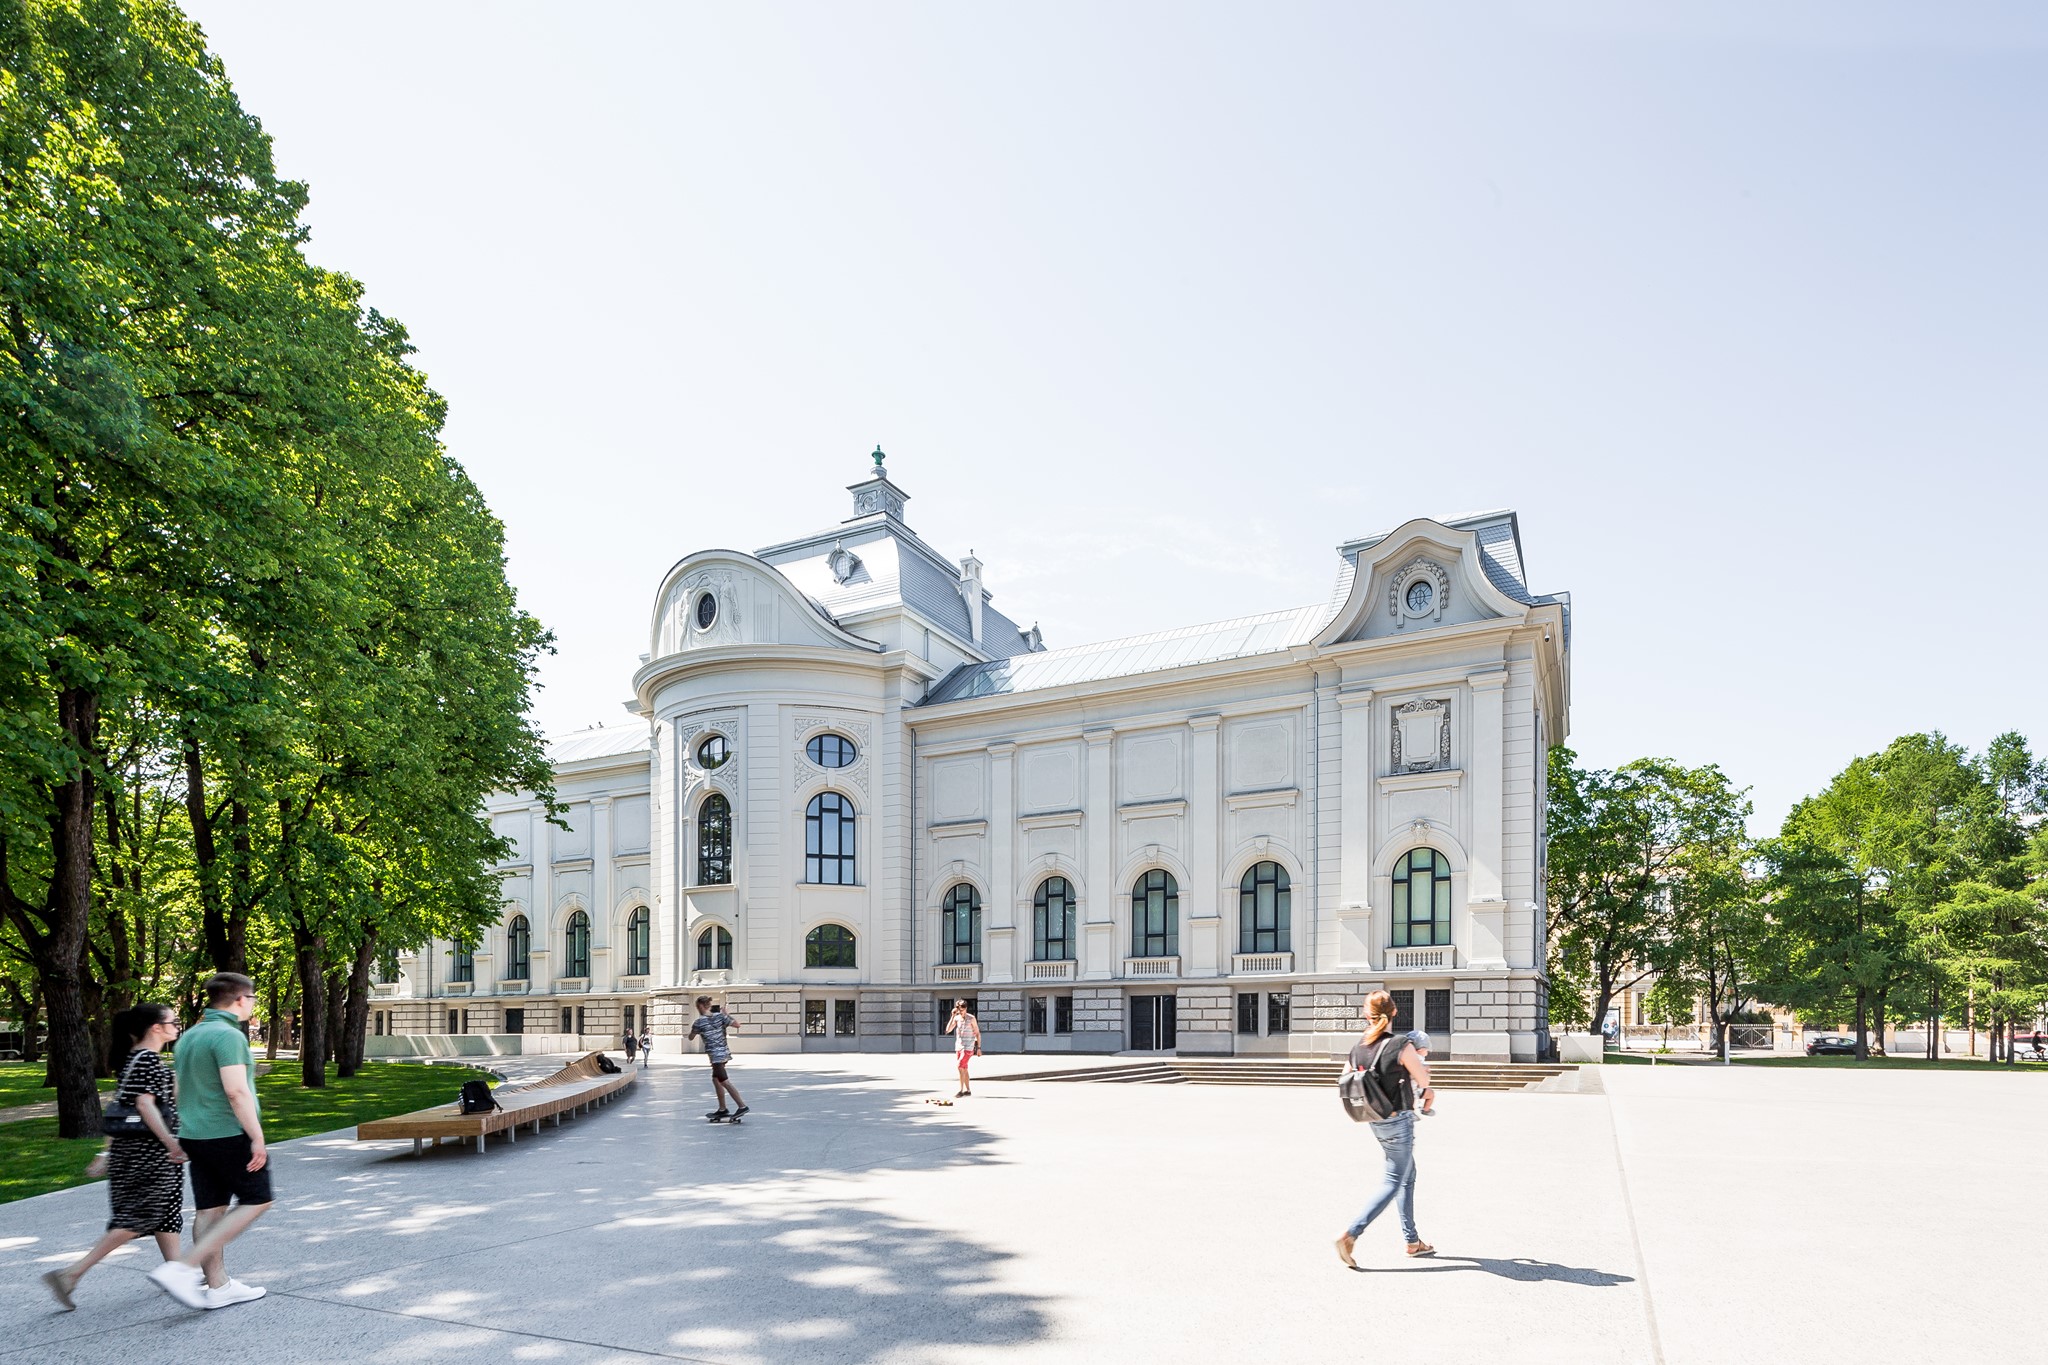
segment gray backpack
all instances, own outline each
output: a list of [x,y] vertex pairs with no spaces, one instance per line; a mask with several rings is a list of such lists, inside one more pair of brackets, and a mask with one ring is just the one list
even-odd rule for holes
[[1377,1073],[1377,1068],[1388,1047],[1398,1042],[1405,1043],[1405,1039],[1392,1035],[1382,1040],[1365,1068],[1351,1068],[1348,1057],[1346,1068],[1338,1082],[1339,1098],[1348,1117],[1357,1122],[1375,1122],[1387,1120],[1399,1112],[1398,1102],[1388,1094]]

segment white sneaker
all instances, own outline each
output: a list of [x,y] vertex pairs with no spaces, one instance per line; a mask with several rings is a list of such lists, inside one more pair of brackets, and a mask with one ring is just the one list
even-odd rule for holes
[[207,1289],[206,1308],[215,1309],[261,1298],[267,1294],[266,1288],[247,1285],[231,1278],[226,1285]]
[[147,1278],[159,1288],[187,1307],[198,1309],[209,1307],[208,1291],[202,1272],[197,1268],[178,1261],[167,1261],[148,1273]]

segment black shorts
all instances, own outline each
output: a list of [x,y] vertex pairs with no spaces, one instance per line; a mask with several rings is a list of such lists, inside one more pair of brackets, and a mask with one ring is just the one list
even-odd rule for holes
[[246,1169],[252,1153],[252,1142],[246,1134],[207,1139],[187,1138],[180,1141],[188,1157],[195,1211],[228,1207],[231,1199],[243,1205],[266,1204],[273,1200],[269,1162],[254,1173]]
[[715,1061],[710,1064],[713,1077],[715,1081],[725,1081],[727,1077],[727,1063],[722,1061]]

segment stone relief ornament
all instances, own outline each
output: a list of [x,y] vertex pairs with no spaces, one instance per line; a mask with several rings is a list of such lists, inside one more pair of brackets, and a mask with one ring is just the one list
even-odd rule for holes
[[[793,721],[795,736],[794,789],[800,791],[828,774],[834,781],[844,779],[859,789],[864,796],[868,793],[869,753],[872,730],[869,723],[832,715],[798,714]],[[842,768],[826,769],[812,762],[806,751],[809,737],[820,730],[843,734],[854,741],[856,761]]]
[[1449,575],[1443,567],[1424,556],[1418,556],[1392,576],[1389,588],[1389,611],[1399,630],[1410,621],[1432,620],[1441,621],[1448,604],[1450,585]]
[[1394,707],[1392,714],[1392,769],[1396,772],[1416,772],[1450,768],[1451,764],[1450,710],[1449,701],[1441,699],[1418,699]]
[[[742,614],[738,579],[729,570],[707,569],[693,573],[678,583],[673,593],[671,611],[677,649],[739,642]],[[710,600],[708,610],[703,603],[708,593]]]

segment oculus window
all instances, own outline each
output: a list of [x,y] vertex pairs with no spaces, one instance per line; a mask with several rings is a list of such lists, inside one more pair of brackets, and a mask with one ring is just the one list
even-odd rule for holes
[[828,733],[814,736],[807,742],[805,753],[810,762],[822,768],[833,769],[843,768],[851,765],[856,761],[857,751],[852,741],[841,735]]
[[1393,874],[1391,919],[1393,947],[1446,945],[1450,943],[1451,871],[1447,858],[1429,847],[1411,850],[1396,863]]
[[722,767],[731,759],[731,749],[729,743],[723,735],[712,734],[697,745],[696,756],[699,767],[708,770],[715,770]]
[[718,603],[715,595],[710,592],[704,592],[697,597],[694,608],[694,617],[696,626],[700,631],[709,629],[716,620],[718,612]]

